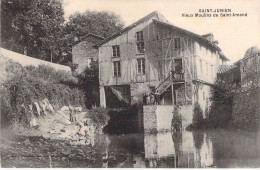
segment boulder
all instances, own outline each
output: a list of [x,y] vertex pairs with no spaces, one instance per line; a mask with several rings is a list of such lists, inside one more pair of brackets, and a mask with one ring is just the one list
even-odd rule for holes
[[34,104],[36,111],[37,115],[40,116],[41,114],[41,110],[39,104],[36,102],[34,102]]
[[60,110],[64,112],[65,111],[70,111],[70,108],[67,106],[63,106]]
[[54,109],[53,106],[52,106],[47,98],[46,97],[43,101],[45,102],[46,106],[46,110],[50,113],[54,113]]
[[23,143],[27,146],[31,144],[29,139],[26,139]]
[[82,107],[75,107],[74,110],[78,112],[82,112]]
[[39,101],[39,105],[41,109],[43,114],[46,115],[47,115],[46,108],[46,104],[44,100],[43,101]]
[[33,116],[30,121],[30,127],[34,127],[38,125],[37,121],[36,120]]

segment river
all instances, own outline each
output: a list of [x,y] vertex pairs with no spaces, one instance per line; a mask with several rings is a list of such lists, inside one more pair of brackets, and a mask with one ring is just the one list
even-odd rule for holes
[[95,136],[95,146],[99,146],[103,148],[102,155],[102,167],[128,167],[136,168],[153,167],[168,168],[181,167],[185,168],[216,167],[222,168],[251,167],[260,167],[260,132],[238,132],[222,130],[216,130],[212,131],[201,131],[191,132],[185,131],[178,135],[173,135],[170,133],[146,134],[140,133],[136,133],[121,135],[113,135],[105,134]]

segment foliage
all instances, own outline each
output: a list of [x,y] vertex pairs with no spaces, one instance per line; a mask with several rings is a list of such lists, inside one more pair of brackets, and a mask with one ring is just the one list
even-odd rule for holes
[[69,17],[69,21],[66,25],[65,30],[69,33],[76,37],[80,38],[88,34],[89,33],[93,33],[102,37],[106,37],[110,36],[114,34],[122,29],[124,25],[120,17],[121,16],[119,16],[112,12],[108,12],[102,11],[103,12],[91,11],[88,10],[83,13],[76,13],[72,15]]
[[197,101],[194,105],[193,112],[193,116],[192,123],[193,125],[198,127],[199,125],[200,127],[203,121],[203,112],[198,102]]
[[91,119],[93,121],[94,125],[97,129],[97,131],[102,131],[103,127],[107,125],[110,118],[108,114],[108,110],[102,107],[96,107],[88,111],[88,114],[87,112],[86,117]]
[[52,67],[44,65],[39,65],[38,67],[32,66],[28,66],[24,68],[26,69],[28,74],[33,77],[39,77],[45,81],[53,83],[58,83],[69,84],[76,85],[78,81],[76,77],[72,76],[73,75],[69,72],[64,71],[60,70],[57,71]]
[[198,102],[195,102],[193,110],[193,116],[192,123],[188,126],[187,126],[186,130],[192,131],[190,130],[195,130],[203,128],[205,128],[205,120],[203,118],[203,112]]
[[61,71],[56,71],[48,66],[30,67],[24,68],[20,65],[10,60],[5,60],[6,67],[3,73],[8,78],[2,79],[0,91],[1,93],[1,125],[5,125],[10,124],[13,122],[19,122],[26,123],[30,117],[23,109],[21,106],[23,103],[26,107],[34,102],[46,98],[57,108],[61,107],[61,106],[70,104],[73,105],[79,105],[84,106],[85,97],[82,91],[81,91],[74,85],[75,81],[71,74]]
[[81,88],[85,93],[87,100],[87,101],[91,101],[86,103],[86,107],[91,108],[93,104],[94,105],[99,105],[99,72],[98,61],[92,61],[90,65],[90,67],[88,67],[79,75],[77,75],[78,79],[79,79],[79,83],[78,83]]
[[38,58],[62,64],[70,64],[72,57],[72,45],[75,41],[75,38],[80,39],[89,33],[93,33],[103,37],[107,37],[121,30],[124,25],[120,17],[112,12],[107,12],[87,11],[83,13],[75,13],[69,17],[69,21],[65,23],[63,4],[63,0],[1,0],[1,43],[4,48],[36,58]]
[[180,132],[182,128],[182,118],[180,113],[179,112],[179,108],[178,106],[174,106],[173,115],[172,122],[171,127],[172,125],[172,130],[174,130],[176,132]]
[[50,61],[52,56],[53,60],[57,61],[60,56],[62,52],[61,41],[62,33],[62,29],[64,22],[64,12],[62,6],[62,1],[58,0],[3,0],[1,3],[1,43],[4,48],[14,51],[19,53],[26,54],[35,58],[39,58]]
[[112,12],[108,12],[102,11],[103,12],[91,11],[88,10],[83,13],[76,13],[72,15],[69,17],[69,21],[65,24],[63,31],[64,37],[62,42],[62,46],[65,50],[68,55],[67,57],[71,57],[72,46],[75,41],[79,40],[83,37],[87,35],[88,33],[92,33],[105,38],[110,36],[121,30],[123,28],[124,24],[120,17],[121,16],[119,16]]
[[215,127],[222,127],[226,126],[229,121],[231,120],[232,108],[232,104],[233,96],[232,92],[233,86],[230,84],[225,83],[224,81],[218,80],[217,80],[215,84],[214,91],[211,93],[213,94],[211,98],[209,99],[213,102],[212,103],[209,114],[209,120],[212,126]]

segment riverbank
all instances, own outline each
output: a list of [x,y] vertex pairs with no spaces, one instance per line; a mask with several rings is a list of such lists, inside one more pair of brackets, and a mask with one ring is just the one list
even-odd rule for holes
[[3,132],[1,138],[1,142],[0,146],[1,152],[1,167],[8,168],[14,168],[12,167],[21,168],[38,168],[57,167],[61,168],[70,167],[85,167],[83,168],[92,167],[102,167],[102,152],[100,152],[101,148],[88,145],[73,145],[67,140],[59,140],[55,139],[45,138],[41,136],[24,136],[12,134],[9,132]]

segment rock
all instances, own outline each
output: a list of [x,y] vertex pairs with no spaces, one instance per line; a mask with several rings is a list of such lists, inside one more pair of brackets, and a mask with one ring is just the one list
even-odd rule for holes
[[56,148],[55,147],[51,145],[51,146],[48,147],[49,152],[55,152],[56,150]]
[[37,115],[40,116],[41,114],[41,110],[39,104],[36,102],[34,102],[34,107],[35,105]]
[[23,143],[27,146],[31,144],[29,139],[26,139]]
[[37,142],[36,144],[37,146],[41,146],[43,145],[39,142]]
[[74,110],[78,112],[82,112],[82,107],[75,107]]
[[33,107],[31,103],[29,106],[28,104],[29,110],[29,111],[33,111]]
[[109,155],[108,160],[112,161],[116,161],[117,160],[115,156],[110,156]]
[[60,132],[66,132],[66,130],[65,129],[61,129]]
[[70,111],[69,107],[67,106],[63,106],[60,110],[64,112],[65,111]]
[[43,101],[39,101],[39,104],[42,110],[42,113],[45,115],[47,115],[46,108],[46,104],[44,100]]
[[71,149],[66,148],[62,148],[61,154],[62,153],[64,155],[70,155],[71,153]]
[[36,127],[38,125],[36,120],[33,116],[30,121],[30,127]]

